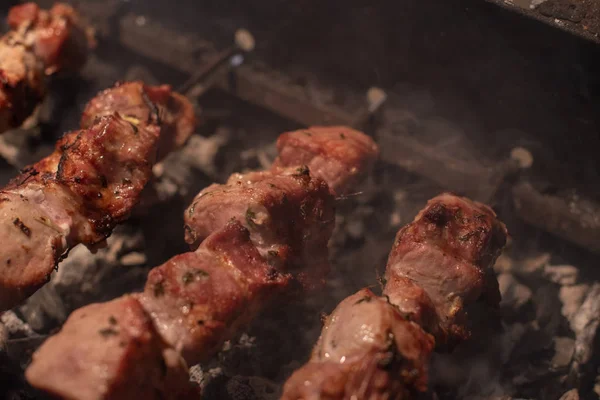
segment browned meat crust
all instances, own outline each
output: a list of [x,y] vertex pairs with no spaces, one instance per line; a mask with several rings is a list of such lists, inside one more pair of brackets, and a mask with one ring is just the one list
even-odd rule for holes
[[[328,268],[327,247],[334,223],[334,195],[322,178],[314,177],[306,166],[286,167],[276,166],[270,171],[234,174],[225,185],[212,185],[200,193],[186,212],[186,237],[196,251],[177,256],[150,271],[143,294],[136,295],[163,341],[190,365],[211,358],[221,347],[223,342],[230,339],[277,295],[301,287],[312,287],[321,282]],[[78,399],[120,399],[124,397],[115,389],[120,381],[118,366],[129,362],[131,355],[112,348],[114,344],[99,350],[98,342],[103,339],[90,330],[79,329],[70,318],[52,341],[45,343],[35,354],[26,375],[31,384],[61,398],[74,398],[83,383],[109,389],[99,396],[80,395]],[[86,358],[85,365],[94,365],[99,358],[94,352],[114,353],[115,361],[110,366],[105,380],[101,382],[80,372],[67,379],[62,372],[55,376],[54,371],[62,368],[64,360],[55,356],[57,348],[72,355],[73,350],[68,344],[70,336],[79,342],[77,348],[92,349],[92,353],[77,352],[77,357]],[[77,311],[86,314],[104,313],[100,305],[92,305]],[[61,380],[60,386],[48,382]],[[158,394],[148,399],[162,398]],[[166,398],[178,398],[171,394]]]
[[[157,146],[163,133],[189,136],[194,129],[193,118],[185,114],[171,115],[169,108],[159,102],[147,101],[140,105],[141,93],[148,88],[137,82],[115,87],[115,91],[122,97],[120,104],[147,108],[147,118],[141,120],[115,112],[95,119],[87,128],[68,133],[58,142],[54,153],[26,169],[0,192],[0,229],[5,236],[5,242],[0,251],[0,309],[7,309],[17,304],[44,284],[52,271],[71,248],[80,243],[92,246],[104,240],[116,225],[128,217],[150,177],[152,164],[156,161]],[[150,88],[165,97],[171,92],[167,87]],[[169,117],[164,121],[179,121],[173,124],[164,123],[157,118],[157,111]],[[191,122],[187,125],[181,125],[178,117]],[[179,109],[187,112],[192,106]]]
[[[184,96],[172,91],[170,86],[164,85],[154,87],[145,85],[141,82],[129,82],[118,85],[99,94],[88,103],[82,115],[81,128],[88,128],[98,117],[110,115],[117,111],[126,119],[136,121],[147,121],[153,118],[153,113],[156,111],[161,124],[161,137],[159,142],[157,159],[160,160],[172,151],[185,143],[193,131],[196,124],[193,106]],[[160,105],[159,110],[154,110],[148,106],[149,102]]]
[[279,156],[274,163],[274,168],[306,165],[314,176],[322,178],[327,182],[333,192],[341,195],[346,193],[358,184],[363,177],[370,171],[378,155],[378,147],[372,139],[358,131],[347,127],[337,126],[333,127],[314,127],[282,134],[277,141]]
[[[144,399],[173,397],[178,398],[190,398],[193,393],[189,384],[187,367],[176,352],[168,348],[157,333],[151,320],[135,296],[125,296],[107,303],[91,305],[76,311],[70,316],[61,334],[53,337],[48,340],[41,357],[37,357],[36,369],[53,368],[54,359],[62,359],[62,368],[53,371],[53,379],[44,381],[37,387],[67,399],[102,399],[109,393],[116,399]],[[81,336],[98,338],[94,341],[80,340]],[[64,382],[71,382],[66,392]],[[111,382],[110,386],[104,383]]]
[[232,175],[226,185],[213,184],[200,192],[185,213],[185,240],[194,248],[213,232],[232,218],[239,220],[251,233],[251,237],[261,254],[282,271],[298,272],[297,278],[308,286],[319,285],[329,270],[327,245],[333,229],[334,216],[333,199],[330,194],[328,186],[323,180],[313,178],[308,169],[297,167],[279,171]]
[[314,399],[412,399],[427,388],[427,364],[435,343],[438,347],[449,347],[469,337],[466,308],[480,299],[495,308],[499,301],[498,285],[491,268],[505,244],[507,234],[506,229],[489,207],[454,195],[443,194],[429,201],[413,222],[399,231],[388,261],[384,297],[375,297],[367,288],[341,302],[327,320],[319,340],[308,363],[294,373],[285,384],[283,398],[287,400]]
[[45,76],[64,70],[75,71],[82,67],[87,58],[89,50],[95,45],[93,31],[81,18],[71,6],[58,2],[49,11],[41,10],[34,2],[12,7],[9,13],[8,22],[12,30],[0,38],[0,132],[20,126],[33,112],[45,95]]

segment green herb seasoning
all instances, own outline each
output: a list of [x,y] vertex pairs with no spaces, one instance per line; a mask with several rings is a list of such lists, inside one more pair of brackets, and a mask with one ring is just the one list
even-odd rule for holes
[[249,208],[248,208],[245,216],[247,224],[251,227],[254,228],[258,225],[256,223],[254,220],[256,217],[256,213]]
[[116,336],[120,333],[119,332],[111,327],[110,327],[99,330],[98,332],[100,335],[106,338],[112,336]]
[[357,301],[356,301],[355,305],[362,304],[360,303],[366,302],[370,302],[372,300],[371,296],[366,296],[362,298]]
[[309,174],[309,168],[305,165],[302,166],[296,169],[296,175],[299,176],[308,176]]
[[200,279],[209,277],[209,273],[203,270],[199,269],[193,269],[195,270],[190,270],[185,272],[182,277],[182,280],[185,285],[191,283]]
[[162,281],[158,281],[160,282],[155,283],[153,288],[153,292],[155,297],[160,297],[164,295],[165,293],[164,282]]

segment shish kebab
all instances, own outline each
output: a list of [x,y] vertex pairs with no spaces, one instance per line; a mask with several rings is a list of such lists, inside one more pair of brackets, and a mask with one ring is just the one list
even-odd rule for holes
[[329,269],[328,244],[334,225],[335,196],[344,195],[369,171],[378,154],[378,149],[372,139],[360,132],[345,127],[315,127],[281,135],[277,142],[279,156],[270,170],[232,175],[226,184],[214,184],[201,191],[185,213],[186,240],[195,250],[175,257],[150,271],[143,293],[130,294],[106,303],[88,305],[72,313],[58,334],[48,339],[36,352],[25,376],[31,385],[56,397],[66,399],[168,399],[187,398],[188,389],[184,383],[188,378],[187,366],[209,359],[276,296],[296,290],[318,286]]
[[9,309],[18,304],[46,283],[52,271],[75,245],[83,244],[93,249],[103,242],[118,223],[124,221],[139,200],[141,192],[150,178],[152,166],[160,156],[180,145],[193,133],[195,126],[194,109],[189,101],[166,86],[147,86],[140,82],[131,82],[118,85],[99,94],[90,101],[83,113],[80,130],[67,133],[58,141],[54,152],[35,164],[26,168],[4,188],[0,190],[0,231],[4,239],[0,251],[0,311]]
[[94,30],[87,25],[72,7],[63,3],[56,3],[49,11],[41,10],[34,2],[11,7],[8,17],[8,23],[11,30],[0,38],[0,133],[21,126],[41,102],[46,94],[46,77],[61,71],[77,71],[85,64],[90,48],[95,47]]
[[292,375],[285,384],[282,400],[316,400],[359,399],[363,400],[414,399],[427,388],[427,366],[433,347],[448,350],[470,336],[468,309],[478,302],[485,307],[497,308],[500,300],[499,286],[491,268],[506,243],[507,233],[506,228],[489,207],[451,194],[443,194],[432,199],[413,221],[398,232],[388,260],[385,277],[386,283],[381,298],[368,289],[363,289],[343,300],[326,320],[321,335],[309,361]]

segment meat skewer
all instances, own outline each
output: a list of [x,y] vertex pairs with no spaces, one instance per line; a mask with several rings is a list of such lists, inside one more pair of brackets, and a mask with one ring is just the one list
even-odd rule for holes
[[8,17],[8,24],[12,30],[0,38],[0,133],[10,129],[19,127],[34,111],[46,94],[45,77],[61,71],[76,71],[84,65],[90,48],[95,46],[94,34],[92,28],[88,26],[71,6],[63,3],[56,3],[49,11],[41,10],[34,2],[11,7]]
[[506,243],[507,230],[489,207],[451,194],[443,194],[432,199],[413,221],[398,232],[387,264],[383,297],[376,296],[370,289],[364,289],[342,301],[327,319],[319,339],[308,362],[293,374],[285,384],[282,398],[286,400],[313,399],[411,399],[427,388],[427,365],[434,346],[440,349],[449,349],[470,336],[467,312],[477,301],[488,307],[498,307],[500,299],[498,284],[491,268]]
[[141,192],[151,175],[151,168],[157,158],[159,146],[164,145],[167,150],[184,141],[195,129],[193,107],[185,98],[171,91],[168,86],[150,87],[138,81],[115,86],[101,93],[89,103],[83,114],[81,129],[65,134],[58,142],[54,152],[37,163],[27,168],[0,191],[0,231],[4,241],[0,253],[0,311],[12,308],[46,283],[52,271],[74,246],[81,243],[92,248],[103,242],[117,224],[125,220],[140,197]]
[[[39,348],[26,372],[26,378],[33,386],[59,398],[72,399],[124,399],[134,393],[137,399],[184,398],[180,390],[186,365],[192,365],[210,358],[276,296],[294,289],[315,287],[321,282],[329,267],[327,258],[328,242],[333,230],[335,197],[350,189],[350,182],[358,182],[369,170],[378,153],[377,145],[366,135],[348,128],[316,128],[283,134],[278,141],[279,157],[270,170],[232,175],[226,184],[209,186],[198,194],[185,213],[186,239],[195,250],[175,257],[150,271],[143,293],[127,295],[107,303],[90,305],[73,312],[59,333],[49,339]],[[313,167],[298,164],[297,154],[302,154],[302,162]],[[324,170],[327,165],[337,168],[334,173]]]

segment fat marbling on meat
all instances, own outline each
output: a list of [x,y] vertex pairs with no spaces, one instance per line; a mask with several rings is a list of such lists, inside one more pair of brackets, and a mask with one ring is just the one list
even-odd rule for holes
[[505,244],[507,235],[506,229],[489,207],[451,194],[442,194],[429,201],[412,223],[402,228],[398,233],[388,260],[383,297],[377,297],[370,290],[364,289],[342,301],[327,319],[320,338],[309,361],[289,378],[284,387],[283,400],[392,399],[414,399],[427,388],[427,365],[434,346],[444,350],[469,337],[468,309],[473,303],[482,302],[491,307],[497,307],[500,298],[497,281],[491,268]]
[[[137,104],[138,112],[122,115],[116,110],[112,114],[94,118],[86,128],[68,133],[59,140],[52,154],[27,168],[0,191],[0,230],[5,242],[0,251],[0,309],[12,308],[47,282],[52,271],[73,246],[81,243],[92,247],[105,239],[116,225],[126,219],[134,206],[139,200],[142,190],[150,178],[152,165],[156,161],[157,147],[163,134],[190,135],[194,129],[193,117],[183,114],[179,116],[190,123],[176,128],[160,121],[154,111],[142,113],[143,105]],[[140,92],[145,92],[145,108],[160,109],[162,114],[173,112],[161,101],[169,97],[170,89],[165,86],[156,88],[148,87],[138,81],[117,86],[114,90],[134,104],[140,101]],[[176,107],[175,112],[191,110],[191,107]]]

